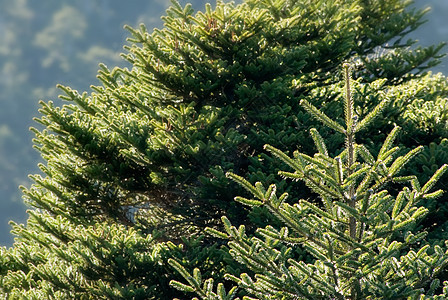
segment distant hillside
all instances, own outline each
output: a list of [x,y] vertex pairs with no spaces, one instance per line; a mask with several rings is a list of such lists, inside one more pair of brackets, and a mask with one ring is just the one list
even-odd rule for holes
[[[441,42],[448,42],[448,1],[444,0],[415,0],[415,7],[421,8],[422,7],[431,7],[431,11],[427,15],[428,22],[424,24],[413,33],[412,32],[411,37],[418,39],[422,45],[429,45]],[[441,72],[448,75],[448,57],[445,57],[440,65],[434,68],[433,72]],[[448,53],[448,45],[441,52]]]

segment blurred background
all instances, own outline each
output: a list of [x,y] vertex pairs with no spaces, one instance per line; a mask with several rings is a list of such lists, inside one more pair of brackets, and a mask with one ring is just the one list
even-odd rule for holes
[[[38,1],[20,0],[0,0],[0,246],[11,246],[14,238],[10,233],[10,220],[20,223],[26,222],[26,206],[21,198],[20,185],[30,186],[31,182],[27,176],[39,172],[37,165],[41,160],[37,152],[32,147],[32,135],[28,128],[36,125],[32,119],[38,115],[38,100],[56,100],[59,92],[54,86],[58,83],[69,86],[80,91],[89,91],[89,86],[99,84],[96,75],[99,62],[104,63],[111,68],[118,66],[122,67],[127,65],[119,56],[129,33],[123,29],[123,25],[128,24],[134,27],[143,22],[150,29],[162,26],[161,17],[170,3],[169,0],[136,0],[124,1],[102,0],[42,0]],[[409,36],[419,40],[421,45],[429,45],[448,40],[448,0],[416,0],[414,6],[418,8],[430,6],[432,10],[426,17],[428,21]],[[448,58],[445,57],[442,63],[433,69],[433,72],[442,72],[448,76]],[[207,0],[182,0],[182,4],[190,2],[196,10],[202,10]],[[444,47],[444,52],[448,52],[448,47]]]

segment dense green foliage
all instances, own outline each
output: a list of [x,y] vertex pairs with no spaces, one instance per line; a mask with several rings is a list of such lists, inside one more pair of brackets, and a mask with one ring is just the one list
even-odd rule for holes
[[[448,252],[437,245],[431,250],[429,245],[420,245],[426,232],[415,232],[415,226],[428,210],[418,205],[422,199],[437,199],[443,194],[442,190],[430,191],[448,169],[447,163],[436,171],[427,183],[421,186],[416,176],[399,176],[400,171],[423,147],[414,148],[402,156],[394,157],[400,147],[392,147],[400,128],[396,126],[384,141],[376,159],[364,145],[356,143],[356,134],[366,128],[381,113],[388,99],[382,101],[362,119],[355,113],[350,83],[349,65],[345,64],[344,126],[336,122],[306,100],[300,101],[303,107],[326,126],[345,136],[344,150],[336,157],[330,157],[324,141],[317,130],[313,128],[310,132],[318,152],[311,156],[295,151],[292,158],[280,150],[268,145],[264,147],[291,168],[294,172],[279,171],[280,175],[284,178],[302,181],[317,194],[321,204],[320,208],[308,200],[300,199],[293,206],[286,202],[287,192],[278,197],[274,183],[267,188],[260,182],[253,185],[240,176],[230,173],[229,177],[247,189],[252,195],[253,199],[237,196],[235,200],[251,207],[266,206],[282,223],[281,229],[269,225],[256,231],[258,236],[251,237],[246,234],[245,226],[233,227],[226,217],[222,218],[226,232],[207,229],[212,235],[229,240],[230,255],[247,267],[256,274],[252,276],[245,273],[235,276],[227,273],[226,278],[235,281],[241,288],[259,299],[421,299],[429,297],[445,299],[448,294],[448,281],[444,282],[443,294],[433,296],[441,284],[437,276],[448,266]],[[192,277],[175,259],[169,262],[184,276],[190,286],[174,280],[170,284],[182,291],[196,292],[204,299],[234,299],[236,287],[226,293],[223,285],[219,283],[215,293],[213,286],[215,278],[206,279],[202,288],[201,270],[195,269]],[[292,249],[301,246],[315,258],[313,264],[307,264],[291,255]],[[390,182],[404,184],[397,196],[392,194],[386,188]]]
[[[0,4],[0,82],[0,100],[2,107],[0,114],[0,244],[11,246],[13,241],[8,222],[12,219],[18,222],[26,222],[26,207],[21,199],[20,185],[30,185],[27,174],[38,172],[37,164],[40,160],[38,152],[32,149],[32,134],[29,130],[29,126],[34,126],[32,119],[37,113],[39,99],[55,99],[60,91],[54,86],[58,83],[69,83],[74,89],[85,90],[94,82],[99,62],[114,66],[125,66],[126,62],[119,57],[127,32],[122,29],[124,24],[136,25],[140,22],[145,22],[150,28],[162,25],[160,16],[169,4],[167,0],[148,1],[144,0],[134,0],[131,5],[119,1],[99,0],[45,0],[39,1],[17,0],[3,0]],[[190,1],[197,7],[203,7],[204,0]]]
[[[303,185],[288,185],[274,176],[285,164],[263,152],[263,145],[267,143],[289,154],[298,149],[305,154],[315,153],[309,129],[316,127],[324,139],[330,155],[341,153],[344,135],[324,127],[298,104],[303,98],[338,122],[344,118],[340,65],[347,60],[354,65],[356,113],[362,120],[381,102],[383,112],[369,128],[369,134],[361,131],[358,140],[377,156],[383,141],[396,124],[403,128],[397,139],[405,153],[419,145],[427,146],[421,156],[423,172],[415,166],[411,171],[419,177],[427,176],[433,170],[448,135],[441,105],[448,92],[446,77],[424,72],[437,63],[442,45],[412,49],[413,41],[405,39],[406,34],[421,25],[424,12],[407,9],[408,1],[287,1],[249,0],[240,5],[218,2],[214,8],[207,4],[204,12],[195,13],[190,5],[183,7],[175,1],[164,19],[164,28],[150,33],[143,24],[139,29],[128,28],[132,34],[124,56],[133,68],[109,68],[102,64],[99,75],[102,85],[92,87],[93,93],[80,93],[68,87],[60,86],[68,103],[62,107],[49,102],[42,102],[41,117],[37,120],[45,129],[34,129],[36,146],[45,161],[40,167],[44,175],[33,175],[33,187],[23,189],[26,200],[33,207],[26,225],[13,225],[17,239],[12,249],[1,249],[0,292],[8,297],[49,298],[144,298],[167,299],[184,294],[167,286],[169,278],[179,276],[166,262],[169,257],[189,267],[198,267],[219,280],[226,271],[239,275],[238,265],[227,260],[226,248],[215,246],[216,239],[208,236],[199,241],[194,241],[206,226],[221,227],[220,216],[226,214],[233,224],[246,224],[249,233],[259,226],[278,224],[263,207],[249,210],[232,200],[245,189],[227,180],[225,173],[230,171],[252,182],[275,183],[280,193],[289,192],[291,201],[302,198],[315,198],[314,192]],[[428,206],[444,207],[446,198],[440,198],[437,203],[427,201]],[[395,187],[391,187],[391,193],[400,191]]]

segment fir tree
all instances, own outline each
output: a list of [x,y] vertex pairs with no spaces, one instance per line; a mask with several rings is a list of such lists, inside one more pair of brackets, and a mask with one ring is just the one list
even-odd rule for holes
[[404,39],[407,33],[421,24],[424,11],[408,9],[410,2],[401,0],[353,1],[323,1],[248,0],[241,4],[217,2],[216,7],[206,5],[204,12],[194,12],[190,4],[183,7],[174,0],[164,19],[164,28],[149,32],[143,24],[139,29],[128,28],[131,34],[124,58],[132,65],[132,69],[99,67],[100,86],[92,86],[92,93],[81,93],[60,85],[66,105],[59,107],[51,102],[42,102],[41,116],[37,121],[43,126],[42,130],[34,129],[36,146],[46,163],[40,165],[43,174],[31,176],[35,184],[23,190],[26,202],[32,207],[27,224],[13,224],[13,232],[17,237],[13,248],[0,250],[0,292],[2,296],[14,298],[149,298],[157,299],[182,298],[184,294],[168,287],[169,280],[177,274],[166,262],[169,257],[192,269],[197,267],[204,270],[204,276],[219,279],[227,272],[238,276],[240,266],[229,262],[227,252],[215,244],[216,238],[201,236],[205,227],[221,228],[220,218],[224,213],[233,224],[246,224],[249,232],[276,221],[264,207],[246,210],[232,199],[245,189],[229,181],[225,174],[230,171],[253,182],[275,183],[279,193],[288,192],[293,200],[313,196],[304,186],[291,186],[273,176],[282,166],[282,162],[262,152],[265,143],[289,153],[300,147],[301,152],[310,155],[313,149],[307,131],[314,126],[325,140],[329,155],[340,152],[344,135],[321,126],[299,105],[300,100],[306,99],[336,123],[343,114],[338,103],[341,86],[338,69],[343,61],[356,62],[354,89],[358,91],[353,99],[360,119],[370,115],[370,111],[386,98],[383,117],[378,117],[371,127],[375,135],[360,134],[357,142],[364,142],[373,153],[380,152],[382,140],[394,126],[394,122],[404,128],[399,138],[407,152],[417,144],[428,145],[431,141],[441,146],[447,132],[437,126],[432,140],[426,140],[427,135],[413,136],[412,130],[421,125],[424,131],[430,123],[407,122],[405,116],[411,104],[423,99],[438,105],[448,93],[448,85],[445,77],[424,72],[437,63],[442,45],[419,48]]
[[[346,136],[344,150],[335,157],[330,156],[324,141],[316,129],[310,131],[318,152],[313,157],[297,151],[290,157],[280,150],[268,145],[264,147],[291,168],[294,172],[284,171],[278,172],[283,178],[304,181],[309,188],[314,191],[321,202],[320,206],[315,205],[315,201],[299,199],[293,205],[286,203],[287,193],[277,196],[276,185],[270,185],[267,189],[260,181],[253,185],[238,175],[229,172],[228,176],[248,190],[254,198],[249,199],[238,196],[235,200],[249,206],[265,206],[283,223],[280,229],[270,225],[257,230],[258,236],[249,236],[242,224],[239,228],[233,227],[226,217],[222,218],[225,228],[225,232],[208,229],[210,233],[229,240],[230,253],[235,259],[249,268],[256,275],[252,276],[244,273],[239,276],[226,275],[250,295],[262,299],[428,299],[441,286],[437,275],[448,265],[448,251],[436,246],[432,249],[422,242],[426,232],[414,232],[415,226],[428,210],[417,205],[421,199],[434,199],[441,196],[442,190],[430,191],[448,168],[445,163],[422,187],[415,176],[400,176],[399,172],[423,147],[418,147],[401,156],[396,156],[399,149],[393,145],[399,130],[396,126],[382,145],[376,158],[365,146],[355,142],[356,134],[370,123],[383,110],[386,101],[382,102],[364,118],[360,119],[355,113],[350,86],[349,67],[347,63],[344,68],[346,86],[344,102],[345,121],[344,127],[304,99],[301,103],[306,110],[326,126]],[[203,286],[199,269],[191,277],[177,261],[171,260],[171,264],[187,279],[190,286],[172,280],[171,285],[185,291],[195,291],[204,299],[234,299],[236,287],[226,293],[222,283],[213,291],[213,279],[206,280]],[[314,258],[314,263],[306,263],[292,256],[292,247],[303,246]],[[399,193],[394,196],[387,188],[390,182],[403,184]],[[448,294],[448,287],[443,289],[443,300]]]

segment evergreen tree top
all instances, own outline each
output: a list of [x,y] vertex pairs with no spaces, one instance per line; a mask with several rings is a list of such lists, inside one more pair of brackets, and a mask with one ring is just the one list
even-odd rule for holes
[[[279,194],[289,193],[289,199],[279,198],[287,206],[294,199],[313,199],[306,210],[324,211],[315,195],[321,192],[330,200],[345,195],[321,220],[353,217],[356,225],[366,221],[347,200],[377,199],[385,203],[390,197],[381,193],[383,184],[397,178],[410,181],[413,189],[418,190],[414,178],[400,178],[399,171],[419,151],[431,157],[430,141],[436,143],[437,152],[443,152],[447,133],[443,117],[434,125],[429,116],[420,123],[405,117],[422,100],[434,103],[437,113],[448,92],[446,77],[425,72],[437,62],[442,45],[418,48],[405,39],[406,34],[422,23],[424,11],[409,9],[409,1],[267,1],[248,0],[240,4],[217,2],[216,6],[206,5],[204,12],[195,13],[189,4],[183,7],[175,0],[164,18],[164,27],[150,32],[143,25],[135,29],[128,27],[131,34],[124,58],[132,64],[131,68],[109,68],[101,64],[98,77],[101,82],[89,95],[61,85],[66,104],[60,107],[51,102],[42,102],[41,117],[37,120],[45,129],[35,129],[35,146],[46,162],[40,165],[43,174],[31,176],[35,184],[23,190],[25,200],[32,208],[26,225],[13,224],[16,242],[12,249],[1,249],[0,294],[18,298],[87,298],[91,295],[106,298],[181,298],[184,294],[168,288],[168,280],[177,276],[167,262],[169,257],[192,268],[205,267],[205,274],[222,278],[227,271],[235,276],[249,269],[229,262],[228,253],[213,243],[221,241],[208,235],[201,238],[204,227],[222,229],[221,216],[226,215],[232,225],[246,224],[248,234],[267,225],[277,228],[283,224],[255,201],[250,209],[232,200],[237,194],[244,198],[244,187],[232,183],[225,175],[230,172],[250,182],[262,182],[268,186],[274,184]],[[299,154],[292,161],[304,167],[311,181],[294,186],[275,176],[297,149]],[[343,62],[354,63],[352,108],[345,106],[340,67]],[[338,253],[358,244],[352,230],[347,240],[335,240]],[[379,225],[386,216],[375,209],[392,208],[384,204],[372,209],[377,215],[369,221]],[[397,217],[403,209],[416,221],[425,208],[410,211],[400,206],[396,209]],[[342,185],[326,171],[327,165],[342,174]],[[262,150],[266,143],[283,159],[278,160]],[[422,200],[426,206],[434,205],[435,194]],[[394,138],[403,144],[402,153],[391,145]],[[389,194],[413,197],[404,190],[396,189]],[[425,165],[430,175],[435,164],[430,157]],[[357,147],[346,138],[357,133]],[[424,196],[435,180],[420,188]],[[366,182],[357,182],[368,175],[369,168],[374,170]],[[415,113],[426,116],[429,106]],[[315,143],[320,153],[313,157]],[[359,186],[355,190],[347,189],[355,183]],[[399,136],[395,124],[403,128]],[[366,125],[375,135],[367,134]],[[291,172],[283,176],[298,176]]]
[[[441,283],[437,277],[448,265],[448,242],[443,249],[437,245],[429,252],[430,244],[420,245],[426,232],[415,232],[416,225],[429,211],[418,204],[423,199],[437,199],[443,194],[442,190],[430,191],[448,168],[447,163],[438,169],[429,181],[421,187],[416,176],[398,176],[399,172],[423,147],[417,147],[403,156],[394,157],[398,147],[392,146],[399,130],[396,126],[385,140],[376,159],[364,146],[355,142],[356,133],[377,117],[387,100],[383,100],[371,113],[361,120],[355,115],[350,82],[349,65],[344,63],[345,85],[344,107],[346,124],[341,125],[334,122],[324,113],[308,102],[302,100],[302,105],[316,118],[328,127],[345,134],[345,146],[343,152],[334,158],[329,155],[323,139],[315,128],[310,132],[318,152],[312,157],[299,152],[290,157],[280,150],[266,144],[266,149],[295,171],[293,172],[279,171],[283,178],[303,181],[318,197],[321,202],[320,207],[309,200],[294,199],[293,204],[286,203],[287,193],[277,196],[276,185],[272,184],[267,188],[260,182],[252,184],[240,176],[230,173],[229,177],[241,185],[253,195],[252,199],[237,196],[235,200],[250,207],[265,206],[283,225],[279,228],[270,225],[257,229],[257,236],[249,236],[243,224],[237,229],[226,217],[222,217],[225,232],[209,228],[208,232],[218,237],[228,240],[229,251],[235,260],[246,266],[254,275],[243,273],[238,276],[227,274],[226,278],[233,281],[250,296],[242,299],[418,299],[434,296]],[[170,259],[170,264],[188,281],[188,285],[172,280],[171,286],[186,292],[195,292],[203,299],[236,299],[236,286],[227,292],[222,284],[218,284],[215,293],[213,277],[203,282],[199,268],[195,269],[192,276],[177,260]],[[292,253],[301,247],[313,257],[313,263],[307,263],[294,257]],[[387,188],[389,182],[406,184],[397,195],[393,195]],[[437,299],[446,297],[448,291],[445,287]]]

